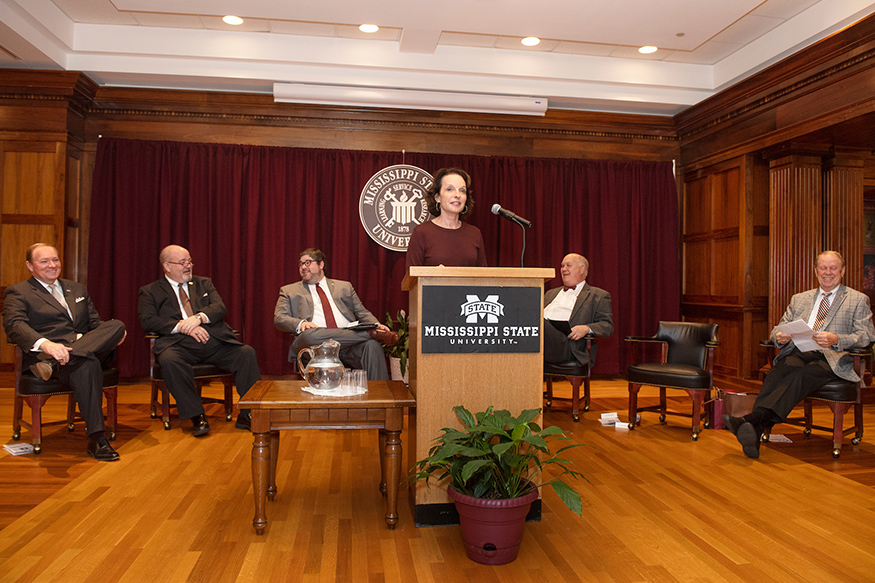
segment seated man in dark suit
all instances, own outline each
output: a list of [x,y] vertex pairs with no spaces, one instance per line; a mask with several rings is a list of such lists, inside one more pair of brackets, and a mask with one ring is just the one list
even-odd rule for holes
[[[380,343],[391,346],[397,342],[399,336],[381,323],[364,307],[351,283],[345,281],[329,279],[324,276],[325,256],[319,249],[308,248],[299,254],[299,271],[302,281],[282,287],[275,310],[274,323],[277,329],[296,335],[289,352],[289,362],[294,361],[300,350],[333,339],[341,344],[340,360],[349,368],[367,370],[368,380],[389,380],[385,354]],[[374,324],[376,328],[369,330],[351,330],[343,328],[356,321],[361,324]]]
[[825,251],[816,258],[815,271],[820,287],[793,295],[779,326],[802,318],[815,333],[812,338],[819,348],[803,352],[795,344],[792,337],[773,329],[770,337],[781,349],[764,381],[751,413],[742,417],[722,416],[724,423],[736,436],[745,455],[758,459],[761,439],[764,430],[786,419],[790,413],[804,398],[831,381],[842,379],[856,382],[860,380],[853,367],[853,357],[846,351],[851,348],[865,348],[875,340],[869,299],[866,295],[846,287],[841,282],[845,269],[845,261],[837,251]]
[[125,339],[125,325],[119,320],[102,321],[85,287],[77,282],[60,278],[61,264],[56,248],[43,243],[31,245],[26,254],[26,266],[32,275],[30,279],[7,287],[5,291],[3,313],[4,326],[8,339],[23,351],[23,363],[36,376],[48,381],[53,375],[70,387],[86,425],[88,439],[87,454],[99,461],[114,461],[120,458],[105,437],[103,409],[103,379],[102,364],[112,359],[114,349]]
[[[194,437],[203,436],[210,431],[201,399],[195,388],[193,365],[201,363],[211,364],[233,373],[238,394],[241,398],[261,376],[254,349],[238,340],[232,329],[224,320],[227,310],[211,279],[192,275],[193,262],[187,249],[171,244],[162,250],[159,257],[165,276],[139,290],[138,313],[143,330],[159,334],[153,349],[169,390],[176,400],[179,419],[192,419]],[[235,427],[250,430],[249,410],[240,410]]]
[[[614,332],[610,294],[605,290],[588,285],[585,280],[588,274],[589,261],[580,254],[571,253],[564,257],[560,267],[563,286],[551,289],[545,293],[544,326],[544,361],[550,363],[561,363],[575,360],[584,366],[589,363],[584,337],[591,332],[598,337],[608,337]],[[568,323],[568,332],[562,331],[550,321]],[[595,359],[596,346],[594,344],[592,358]]]

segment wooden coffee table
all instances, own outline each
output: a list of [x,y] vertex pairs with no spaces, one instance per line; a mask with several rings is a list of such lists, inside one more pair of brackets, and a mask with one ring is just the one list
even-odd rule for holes
[[386,523],[391,530],[398,522],[397,505],[399,484],[401,480],[401,443],[400,436],[403,426],[403,409],[416,406],[415,399],[401,381],[369,381],[367,394],[349,397],[330,397],[313,395],[302,390],[307,382],[295,380],[267,380],[255,383],[237,405],[242,409],[251,409],[251,428],[254,438],[252,454],[252,474],[255,504],[254,528],[259,535],[263,534],[266,524],[266,499],[272,501],[277,493],[276,474],[280,430],[293,429],[379,429],[381,476],[380,490],[387,499]]

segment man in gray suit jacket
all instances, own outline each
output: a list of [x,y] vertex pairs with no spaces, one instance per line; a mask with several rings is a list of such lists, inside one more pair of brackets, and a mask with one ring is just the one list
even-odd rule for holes
[[[211,364],[233,373],[238,394],[242,397],[261,376],[254,348],[240,342],[229,325],[223,320],[228,310],[210,279],[193,275],[193,262],[188,251],[181,246],[169,245],[162,250],[159,257],[165,276],[139,290],[138,315],[144,331],[158,334],[153,350],[169,390],[176,399],[179,419],[192,419],[194,437],[206,435],[210,430],[201,399],[195,387],[193,365],[201,363]],[[234,427],[250,430],[249,410],[241,410]]]
[[[608,337],[614,332],[610,294],[605,290],[585,284],[589,265],[587,258],[572,252],[564,257],[560,267],[563,286],[551,289],[545,293],[544,326],[544,362],[559,363],[576,360],[582,365],[589,363],[584,337],[591,332],[598,337]],[[568,322],[569,332],[564,332],[549,322],[551,322]],[[592,358],[594,362],[597,346],[593,345]]]
[[[325,256],[319,249],[309,248],[300,253],[298,267],[302,281],[281,287],[275,310],[274,323],[276,328],[295,335],[289,354],[289,362],[295,361],[299,350],[333,339],[341,344],[340,358],[346,367],[356,369],[366,369],[369,380],[388,380],[389,376],[381,343],[390,346],[397,342],[398,336],[374,317],[363,305],[350,282],[325,278],[324,274]],[[375,325],[371,330],[344,329],[353,322],[365,325]]]
[[77,282],[60,278],[61,264],[56,248],[43,243],[36,243],[26,251],[26,265],[32,275],[30,279],[7,287],[4,295],[3,318],[7,338],[23,351],[23,363],[34,375],[46,380],[54,376],[70,387],[86,424],[86,432],[89,438],[87,454],[99,461],[113,461],[120,458],[111,446],[104,434],[102,363],[111,359],[114,349],[123,341],[126,334],[124,324],[118,320],[102,321],[85,287]]
[[847,351],[851,348],[865,348],[875,340],[869,297],[844,286],[841,281],[845,271],[845,261],[836,251],[826,251],[818,255],[815,265],[819,288],[794,295],[779,324],[783,325],[801,319],[815,332],[812,338],[821,349],[802,352],[796,346],[792,337],[773,329],[770,340],[782,347],[763,383],[752,413],[740,418],[723,415],[723,421],[736,436],[745,454],[753,459],[758,457],[761,436],[765,429],[786,419],[795,406],[822,386],[839,378],[855,382],[860,380],[853,368],[853,359]]

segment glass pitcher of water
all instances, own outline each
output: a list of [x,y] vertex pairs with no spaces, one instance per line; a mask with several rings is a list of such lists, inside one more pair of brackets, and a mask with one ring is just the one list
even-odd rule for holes
[[[339,357],[340,343],[334,340],[328,340],[320,345],[302,349],[297,356],[298,367],[301,374],[312,388],[323,391],[337,389],[341,384],[344,372],[344,366]],[[307,353],[308,359],[305,365],[303,357]]]

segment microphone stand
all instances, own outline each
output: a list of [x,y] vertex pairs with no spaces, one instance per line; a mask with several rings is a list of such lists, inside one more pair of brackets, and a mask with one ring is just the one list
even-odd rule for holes
[[513,221],[519,225],[522,230],[522,240],[523,242],[520,263],[521,261],[521,267],[525,268],[524,267],[524,255],[526,247],[526,227],[521,223],[517,221]]

